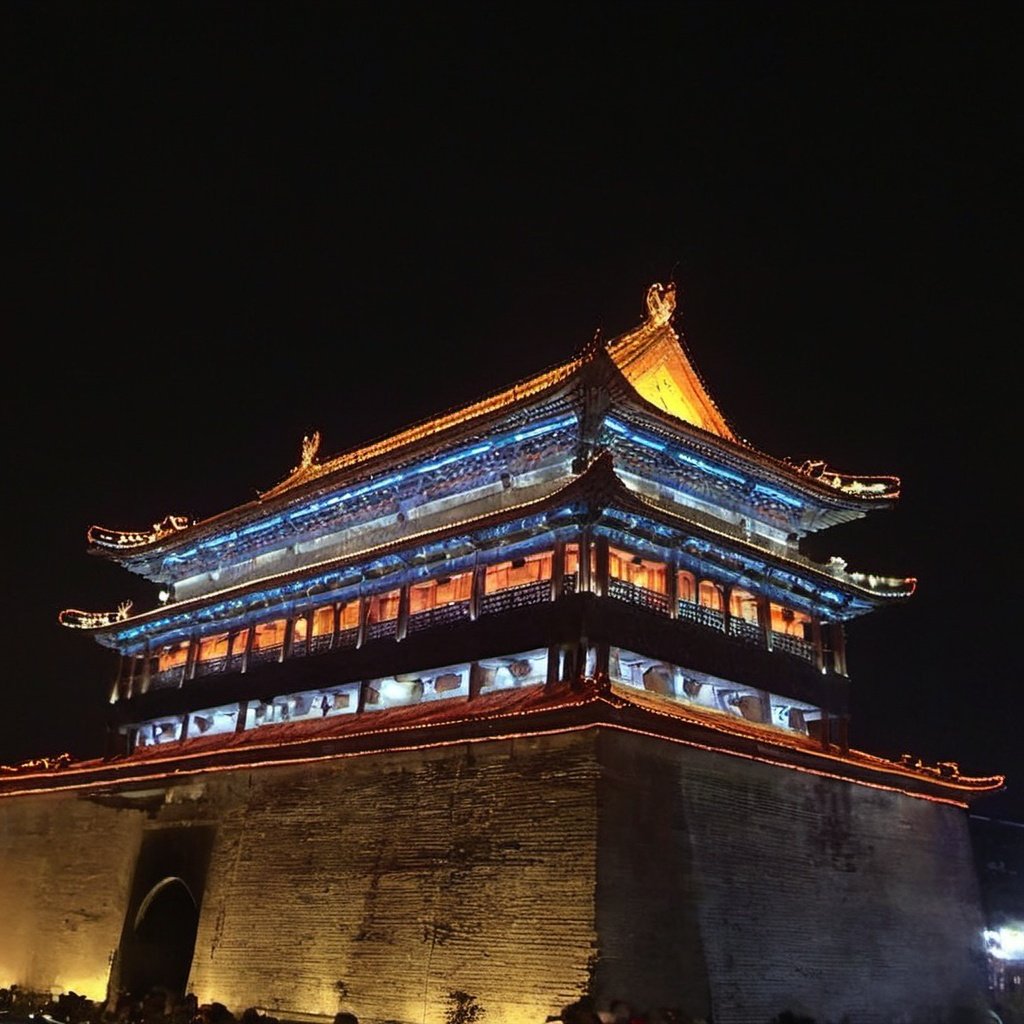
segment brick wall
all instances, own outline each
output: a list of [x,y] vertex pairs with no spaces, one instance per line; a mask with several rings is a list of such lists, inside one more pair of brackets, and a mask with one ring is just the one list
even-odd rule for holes
[[127,898],[144,817],[138,810],[118,809],[70,795],[0,799],[0,985],[37,990],[73,991],[96,1000],[105,998],[110,964],[120,938]]
[[442,1021],[447,993],[457,989],[479,998],[490,1024],[510,1020],[540,1023],[586,989],[588,958],[595,939],[593,912],[596,812],[593,737],[568,736],[337,761],[314,767],[276,768],[222,775],[208,785],[209,799],[222,808],[193,961],[192,987],[201,999],[216,998],[237,1009],[259,1004],[285,1016],[290,1009],[330,1015],[345,1007],[365,1020]]
[[[154,871],[183,878],[200,905],[190,987],[202,1001],[219,1000],[236,1012],[258,1005],[280,1016],[354,1011],[364,1023],[444,1021],[450,991],[467,991],[486,1011],[485,1024],[539,1024],[592,986],[601,1001],[625,997],[639,1010],[672,1005],[693,1014],[713,1013],[716,1024],[764,1024],[786,1009],[829,1021],[882,1024],[914,1019],[939,1024],[966,990],[981,988],[980,911],[964,810],[623,733],[601,731],[211,773],[176,783],[145,812],[71,796],[0,799],[0,985],[70,989],[101,999],[126,914],[132,917],[151,885],[138,852]],[[209,870],[185,861],[207,850]]]
[[[670,1006],[701,1003],[700,955],[705,957],[716,1024],[764,1024],[786,1009],[822,1020],[885,1024],[908,1020],[935,1023],[984,990],[977,883],[972,865],[966,811],[902,795],[623,734],[604,733],[599,748],[604,774],[600,795],[606,844],[599,871],[601,950],[623,959],[632,947],[642,962],[633,973],[624,966],[609,971],[609,996],[618,984],[623,996]],[[630,987],[632,977],[643,978],[649,996]],[[692,901],[696,901],[700,939],[695,938]]]

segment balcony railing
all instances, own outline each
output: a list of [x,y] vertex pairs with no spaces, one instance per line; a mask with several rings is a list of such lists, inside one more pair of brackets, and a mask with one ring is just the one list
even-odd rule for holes
[[680,619],[691,621],[706,628],[720,632],[724,632],[724,614],[720,611],[692,603],[684,600],[679,602],[678,614]]
[[804,639],[788,634],[772,631],[772,644],[773,650],[780,651],[792,655],[812,664],[816,663],[816,655],[814,645]]
[[735,617],[730,617],[728,625],[728,635],[743,642],[755,645],[764,645],[764,634],[759,624]]
[[395,636],[397,632],[397,619],[389,619],[383,621],[367,623],[366,630],[366,638],[369,640],[375,640]]
[[468,620],[470,616],[470,604],[468,600],[438,606],[418,612],[409,616],[407,627],[407,634]]
[[505,589],[484,595],[481,601],[481,614],[489,614],[506,611],[511,609],[550,602],[551,596],[551,584],[549,580],[544,580]]
[[609,583],[609,596],[666,616],[669,614],[670,607],[668,597],[662,594],[617,578],[610,578]]
[[[760,625],[687,600],[678,600],[677,605],[678,618],[753,646],[765,646],[765,638]],[[551,580],[541,580],[481,595],[478,614],[485,616],[520,608],[543,605],[551,601]],[[270,647],[252,648],[247,657],[239,652],[196,663],[192,672],[194,678],[241,671],[244,664],[247,668],[283,661],[283,646],[279,644]],[[406,627],[406,636],[469,621],[472,602],[465,600],[429,608],[409,615]],[[606,584],[609,597],[664,617],[670,616],[671,604],[668,596],[618,578],[610,578]],[[324,633],[293,641],[290,658],[357,647],[360,631],[357,627],[347,627],[334,634]],[[811,664],[817,661],[816,647],[807,640],[791,634],[773,631],[771,635],[772,650]],[[186,666],[179,666],[152,674],[149,690],[177,688],[186,683]],[[364,636],[366,641],[397,637],[398,620],[394,618],[365,624]],[[579,575],[575,572],[563,574],[562,594],[571,595],[579,591]]]
[[224,657],[198,661],[195,667],[194,676],[199,677],[208,675],[217,674],[224,672],[227,665],[228,659],[225,655]]
[[249,666],[278,662],[282,660],[282,644],[258,649],[254,649],[250,652],[249,659]]

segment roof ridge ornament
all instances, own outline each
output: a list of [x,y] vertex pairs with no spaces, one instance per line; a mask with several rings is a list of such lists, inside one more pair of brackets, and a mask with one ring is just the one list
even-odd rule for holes
[[310,468],[314,465],[319,449],[321,441],[321,435],[319,431],[315,431],[310,435],[304,435],[302,440],[299,465],[292,470],[293,474],[301,470]]
[[674,282],[670,282],[667,286],[654,282],[648,289],[646,296],[649,323],[655,327],[659,327],[668,325],[676,309],[676,290]]

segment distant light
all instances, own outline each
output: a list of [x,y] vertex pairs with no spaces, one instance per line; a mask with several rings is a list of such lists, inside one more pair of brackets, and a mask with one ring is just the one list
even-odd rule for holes
[[1012,961],[1019,960],[1024,960],[1024,925],[1015,925],[992,930],[987,930],[983,932],[988,955],[995,959]]

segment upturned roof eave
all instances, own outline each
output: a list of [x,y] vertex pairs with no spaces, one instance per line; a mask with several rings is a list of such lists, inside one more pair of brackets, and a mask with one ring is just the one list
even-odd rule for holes
[[860,585],[854,580],[839,578],[825,567],[804,558],[796,559],[715,530],[709,524],[696,522],[637,493],[625,485],[615,472],[610,454],[606,453],[596,459],[586,471],[555,490],[531,501],[485,513],[476,518],[433,528],[338,557],[247,582],[144,612],[106,625],[80,628],[105,646],[117,647],[116,636],[127,628],[135,628],[158,616],[191,613],[218,601],[240,600],[271,585],[285,585],[302,580],[317,572],[343,571],[347,567],[379,560],[420,546],[435,545],[455,537],[486,530],[514,518],[536,517],[572,502],[588,501],[592,507],[612,508],[653,518],[668,528],[689,532],[724,545],[738,548],[749,556],[771,562],[794,573],[812,576],[830,588],[863,599],[876,606],[884,606],[910,597],[916,587],[913,579],[904,580],[905,588],[885,592]]
[[[473,403],[455,408],[321,462],[300,463],[284,480],[249,502],[132,546],[93,543],[89,551],[153,579],[157,574],[147,563],[175,553],[215,532],[266,517],[352,479],[369,477],[377,468],[430,452],[528,407],[574,391],[581,375],[603,355],[618,384],[616,399],[659,425],[666,433],[682,433],[697,445],[713,450],[728,463],[751,466],[774,481],[790,487],[824,510],[823,526],[833,525],[892,505],[899,496],[896,478],[865,478],[895,481],[897,491],[881,495],[847,493],[808,475],[790,463],[771,456],[740,437],[719,410],[667,318],[674,309],[674,290],[669,312],[658,311],[656,292],[670,294],[654,285],[648,292],[648,319],[638,327],[605,343],[590,342],[577,356],[517,382]],[[692,387],[693,401],[701,406],[712,430],[674,415],[647,400],[623,367],[651,346],[675,347]],[[830,473],[829,479],[844,480],[844,474]]]
[[680,420],[649,402],[634,390],[629,397],[624,397],[616,409],[629,408],[637,412],[642,420],[655,420],[659,428],[667,433],[682,433],[689,437],[696,445],[720,453],[725,463],[739,469],[752,465],[768,480],[796,491],[817,505],[841,512],[848,512],[852,518],[894,507],[899,497],[898,492],[875,496],[848,494],[808,476],[788,461],[773,456],[741,439],[728,439],[690,423]]
[[[91,554],[120,563],[163,557],[212,533],[276,513],[300,501],[313,498],[348,481],[365,478],[379,468],[397,462],[399,452],[403,461],[427,454],[445,444],[449,444],[515,412],[571,393],[584,359],[576,358],[518,383],[488,398],[430,419],[374,442],[351,449],[322,463],[294,470],[287,478],[253,500],[190,524],[187,528],[145,544],[125,548],[94,544],[88,549]],[[510,396],[506,404],[491,404],[504,396]],[[443,426],[433,431],[430,425],[448,420]]]

